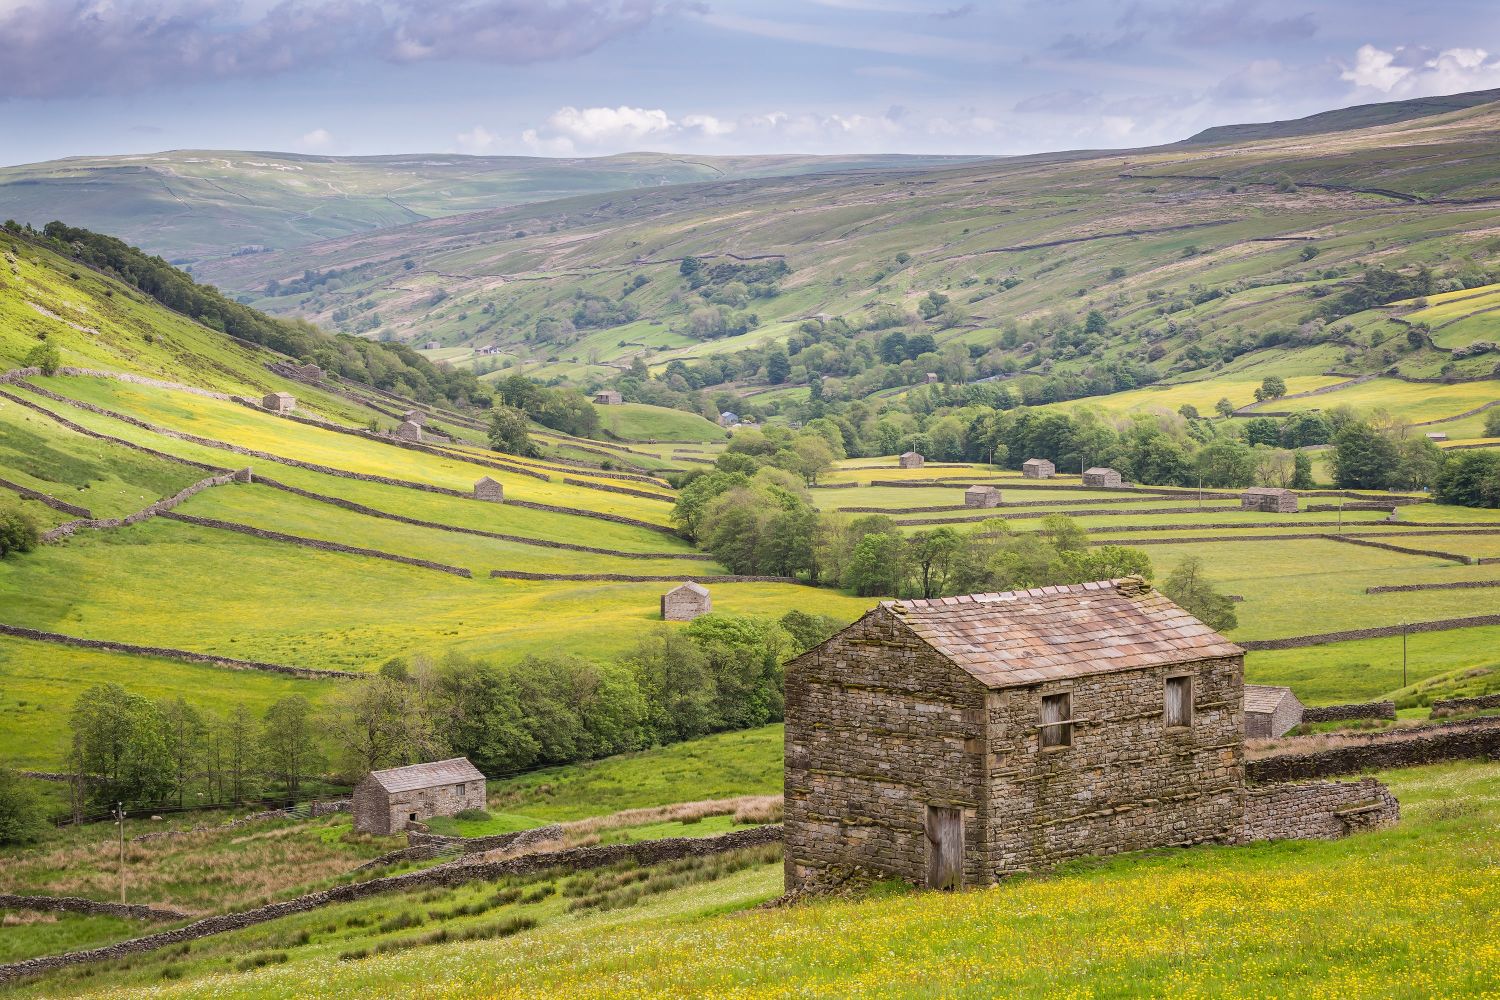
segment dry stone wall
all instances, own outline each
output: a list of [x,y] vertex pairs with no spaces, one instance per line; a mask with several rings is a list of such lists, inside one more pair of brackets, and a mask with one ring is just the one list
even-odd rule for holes
[[690,857],[702,857],[775,843],[781,839],[782,827],[773,824],[704,838],[675,838],[614,845],[576,848],[524,856],[497,862],[456,862],[418,871],[339,886],[243,912],[206,918],[182,927],[97,948],[0,965],[0,984],[60,968],[109,960],[150,951],[320,908],[389,892],[429,887],[452,887],[471,882],[492,881],[511,876],[528,875],[556,868],[584,870],[631,862],[644,866]]
[[1500,580],[1481,580],[1477,581],[1467,581],[1397,585],[1387,585],[1366,588],[1366,594],[1372,594],[1437,590],[1460,589],[1470,589],[1500,587]]
[[1394,720],[1397,716],[1394,702],[1386,700],[1367,703],[1353,703],[1303,708],[1303,722],[1321,722],[1372,719],[1387,719]]
[[442,572],[470,579],[472,574],[469,569],[367,548],[346,545],[334,542],[281,533],[234,522],[167,512],[163,517],[199,526],[230,531],[268,540],[286,543],[324,551],[364,556]]
[[353,672],[302,667],[225,657],[170,648],[139,645],[108,640],[89,639],[7,624],[0,624],[0,634],[20,638],[69,646],[163,658],[234,669],[255,670],[311,679],[365,679],[366,675]]
[[1308,784],[1289,783],[1250,789],[1245,794],[1242,839],[1248,841],[1283,839],[1337,839],[1355,832],[1394,825],[1399,819],[1399,804],[1388,788],[1377,780],[1371,778],[1356,782],[1320,782]]
[[57,511],[90,520],[93,516],[92,512],[85,508],[62,501],[47,494],[13,482],[0,478],[0,488],[11,490],[24,498],[35,500]]
[[1485,695],[1470,697],[1462,697],[1434,700],[1431,705],[1432,715],[1447,714],[1494,708],[1500,708],[1500,694]]
[[1500,624],[1500,613],[1430,621],[1418,622],[1401,625],[1349,630],[1337,632],[1263,640],[1235,640],[1236,644],[1247,650],[1288,649],[1361,639],[1373,638],[1475,627]]
[[[684,575],[639,575],[604,573],[538,573],[510,570],[492,570],[489,575],[493,578],[541,581],[655,582],[679,582],[684,580]],[[783,583],[800,584],[803,582],[793,577],[719,574],[715,575],[702,575],[693,573],[691,579],[700,583]]]
[[140,510],[121,518],[99,519],[87,519],[67,522],[43,533],[40,539],[45,543],[51,543],[67,537],[84,528],[103,530],[132,525],[169,512],[193,496],[210,488],[227,485],[240,480],[249,470],[241,470],[240,472],[226,473],[209,477],[192,484],[170,497],[164,498]]
[[1500,719],[1481,719],[1468,722],[1432,725],[1415,734],[1398,731],[1359,737],[1355,743],[1304,753],[1282,753],[1250,761],[1246,765],[1247,777],[1254,782],[1275,783],[1474,758],[1500,758]]
[[65,912],[89,915],[99,915],[159,921],[175,921],[187,919],[189,914],[174,909],[148,906],[143,904],[129,904],[101,901],[78,897],[23,895],[0,892],[0,909],[23,909],[50,912]]

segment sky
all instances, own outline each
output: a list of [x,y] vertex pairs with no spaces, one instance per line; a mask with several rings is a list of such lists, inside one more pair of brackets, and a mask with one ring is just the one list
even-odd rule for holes
[[1178,140],[1210,125],[1289,118],[1347,105],[1500,87],[1500,4],[1492,0],[1207,0],[543,0],[0,0],[0,164],[172,149],[240,149],[344,155],[422,152],[585,157],[634,150],[711,154],[787,152],[1008,154],[1076,148],[1130,147]]

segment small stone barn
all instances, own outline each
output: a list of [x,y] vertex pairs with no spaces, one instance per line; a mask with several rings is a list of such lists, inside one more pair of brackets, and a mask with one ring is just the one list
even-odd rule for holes
[[413,409],[405,412],[402,416],[403,422],[411,422],[420,425],[425,425],[427,415],[421,411]]
[[913,469],[920,468],[924,465],[925,459],[923,455],[914,451],[908,451],[899,456],[898,461],[898,467],[905,469]]
[[298,370],[301,377],[306,380],[311,381],[322,381],[326,375],[319,365],[312,363],[308,363],[300,366]]
[[709,591],[704,587],[692,581],[688,581],[662,595],[660,599],[661,616],[664,621],[691,621],[702,615],[710,613],[712,609],[712,603]]
[[786,665],[784,865],[788,890],[826,888],[857,870],[941,888],[992,884],[1002,877],[1079,857],[1160,847],[1288,836],[1328,836],[1394,820],[1396,801],[1379,784],[1278,785],[1272,795],[1245,785],[1243,757],[1243,651],[1136,578],[928,600],[886,601],[851,626]]
[[504,503],[504,491],[503,484],[486,475],[475,483],[473,491],[474,499],[489,502]]
[[1304,706],[1288,687],[1246,684],[1244,688],[1245,735],[1247,739],[1280,737],[1302,722]]
[[401,440],[417,442],[422,441],[423,430],[421,424],[405,419],[394,431],[394,437]]
[[385,835],[400,832],[408,822],[420,822],[435,816],[450,816],[467,809],[483,809],[486,804],[484,775],[465,757],[370,772],[355,788],[352,797],[353,828],[360,832]]
[[1023,477],[1037,479],[1044,479],[1049,478],[1056,474],[1055,464],[1049,460],[1037,458],[1032,458],[1023,463],[1022,468]]
[[939,378],[937,373],[933,372],[926,372],[924,375],[924,380],[925,384],[934,384],[938,382]]
[[1250,487],[1241,496],[1242,509],[1276,513],[1296,513],[1299,509],[1298,496],[1288,489],[1270,487]]
[[278,413],[286,413],[293,412],[295,408],[295,397],[290,393],[282,391],[265,394],[262,403],[265,408]]
[[1119,472],[1111,468],[1103,467],[1093,467],[1083,473],[1082,482],[1083,486],[1098,487],[1118,487],[1122,485],[1122,478]]
[[593,402],[600,405],[620,405],[623,401],[621,394],[615,390],[603,390],[595,394],[593,398]]
[[1001,491],[992,486],[975,484],[971,486],[965,491],[964,498],[965,507],[972,508],[993,508],[998,507],[1001,501]]
[[1444,442],[1448,441],[1448,435],[1444,432],[1429,432],[1425,435],[1428,440],[1435,442]]

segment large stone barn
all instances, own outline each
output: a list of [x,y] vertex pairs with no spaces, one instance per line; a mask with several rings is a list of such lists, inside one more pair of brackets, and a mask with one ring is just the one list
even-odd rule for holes
[[422,442],[423,429],[421,424],[404,419],[397,427],[393,433],[394,437],[400,440],[415,442]]
[[1005,876],[1084,856],[1160,847],[1297,835],[1329,836],[1394,820],[1396,801],[1378,784],[1273,785],[1274,793],[1245,788],[1243,757],[1243,651],[1136,578],[930,600],[886,601],[849,627],[786,665],[785,864],[788,889],[828,887],[858,871],[943,888],[992,884]]
[[1275,513],[1296,513],[1299,509],[1298,496],[1288,489],[1271,487],[1252,487],[1245,490],[1241,497],[1241,509]]
[[923,455],[914,451],[909,451],[900,455],[898,459],[898,467],[905,469],[913,469],[920,468],[924,465],[925,459]]
[[669,621],[691,621],[702,615],[710,613],[712,609],[712,603],[709,591],[704,587],[692,581],[688,581],[663,594],[660,599],[661,619]]
[[1037,458],[1032,458],[1024,462],[1022,466],[1023,477],[1037,479],[1044,479],[1049,478],[1056,474],[1055,464],[1049,460]]
[[1245,735],[1247,739],[1279,737],[1302,723],[1304,706],[1289,688],[1281,686],[1247,685],[1244,689]]
[[264,396],[262,404],[265,408],[278,413],[289,413],[295,411],[295,397],[290,393],[282,391],[270,393]]
[[500,503],[504,501],[504,491],[503,484],[486,475],[476,482],[473,489],[473,496],[476,500]]
[[485,776],[465,757],[370,772],[355,788],[352,797],[353,828],[360,832],[385,835],[402,831],[408,822],[420,822],[435,816],[450,816],[467,809],[484,809],[486,802]]
[[1090,487],[1120,487],[1122,483],[1121,473],[1111,468],[1103,467],[1093,467],[1084,472],[1082,476],[1082,485]]
[[992,486],[975,484],[969,487],[964,494],[965,507],[986,509],[998,507],[1001,501],[1001,491]]

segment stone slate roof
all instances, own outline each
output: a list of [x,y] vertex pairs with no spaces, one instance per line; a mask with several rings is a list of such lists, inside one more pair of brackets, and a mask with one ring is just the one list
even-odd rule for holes
[[709,592],[706,588],[692,581],[688,581],[669,591],[668,594],[671,594],[686,590],[700,596],[707,596]]
[[1216,633],[1138,578],[1123,579],[1018,591],[910,601],[885,601],[881,605],[943,656],[990,688],[1024,686],[1051,680],[1241,655],[1243,650]]
[[1291,494],[1290,490],[1284,488],[1268,487],[1251,487],[1244,490],[1244,495],[1269,496],[1281,496]]
[[1112,468],[1100,467],[1092,467],[1087,470],[1085,474],[1094,475],[1105,475],[1113,473],[1118,474]]
[[474,781],[483,781],[485,776],[466,758],[460,757],[451,759],[370,772],[369,777],[386,792],[394,793]]
[[968,487],[965,492],[968,493],[981,493],[985,494],[997,492],[996,487],[988,485],[976,484]]
[[487,475],[476,481],[476,486],[485,485],[502,485],[501,483]]
[[1244,689],[1244,711],[1269,714],[1273,712],[1285,698],[1292,695],[1290,688],[1282,686],[1270,686],[1245,684]]
[[913,451],[909,451],[902,453],[899,457],[903,458],[912,457],[922,457],[920,453]]
[[267,396],[285,399],[289,399],[293,398],[291,393],[284,391],[276,391],[267,394]]

